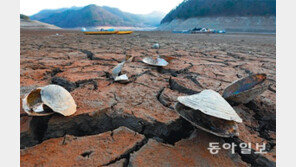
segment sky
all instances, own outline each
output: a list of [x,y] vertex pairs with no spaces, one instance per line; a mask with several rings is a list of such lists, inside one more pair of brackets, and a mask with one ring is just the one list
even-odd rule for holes
[[123,11],[132,13],[137,14],[146,14],[150,13],[154,11],[159,11],[166,14],[172,9],[179,5],[183,0],[128,0],[20,0],[20,13],[23,14],[30,16],[37,13],[42,10],[45,9],[55,9],[67,7],[71,7],[75,6],[80,7],[85,6],[91,4],[95,4],[99,6],[105,6],[114,7],[118,8]]

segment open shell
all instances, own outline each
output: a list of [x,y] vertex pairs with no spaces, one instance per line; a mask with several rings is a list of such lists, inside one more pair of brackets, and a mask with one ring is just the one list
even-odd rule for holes
[[253,75],[252,75],[236,81],[229,85],[224,91],[222,95],[226,100],[232,101],[238,103],[247,103],[254,99],[257,96],[261,94],[268,89],[268,85],[266,81],[266,74],[255,74]]
[[195,110],[198,110],[207,115],[226,120],[231,121],[235,121],[240,123],[243,121],[242,120],[235,111],[225,99],[218,93],[212,90],[205,90],[200,93],[188,96],[181,96],[177,98],[178,101],[184,105]]
[[61,114],[65,116],[73,115],[76,111],[76,105],[74,100],[70,93],[67,90],[60,86],[56,85],[47,85],[49,86],[42,87],[35,89],[28,94],[23,100],[23,108],[25,112],[32,116],[44,116],[52,114],[56,112]]
[[143,60],[144,63],[154,66],[160,66],[158,67],[167,66],[168,64],[168,63],[165,59],[159,58],[154,59],[150,57],[145,57]]
[[175,104],[175,108],[178,114],[186,120],[188,121],[194,126],[209,133],[222,137],[230,137],[237,136],[239,135],[237,123],[233,121],[229,121],[217,118],[204,114],[198,110],[195,110],[188,107],[180,103]]

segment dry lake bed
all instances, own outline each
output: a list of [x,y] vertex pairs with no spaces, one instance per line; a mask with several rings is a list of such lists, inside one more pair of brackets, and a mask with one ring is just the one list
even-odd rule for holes
[[[58,84],[69,90],[77,105],[77,112],[69,117],[54,115],[43,117],[29,117],[21,110],[21,166],[127,166],[252,166],[275,166],[276,156],[276,36],[271,34],[176,34],[168,32],[135,32],[129,35],[85,35],[80,31],[50,30],[21,30],[20,75],[21,98],[36,87],[52,84]],[[263,73],[267,74],[269,85],[268,90],[247,104],[232,104],[235,110],[244,122],[238,124],[240,136],[232,138],[221,138],[197,129],[177,114],[174,109],[178,96],[197,93],[205,89],[211,89],[220,93],[232,82],[252,74]],[[210,142],[218,142],[220,147],[225,143],[232,143],[238,145],[242,143],[251,143],[252,150],[251,154],[243,154],[240,149],[235,149],[234,154],[230,150],[222,149],[215,155],[211,154],[208,149]],[[112,68],[125,59],[127,55],[133,57],[123,66],[122,73],[127,74],[130,82],[125,84],[114,82],[111,77]],[[143,57],[158,55],[173,58],[166,67],[160,68],[147,65],[142,62]],[[265,154],[256,154],[256,143],[266,145]],[[160,45],[159,49],[150,48],[156,43]]]

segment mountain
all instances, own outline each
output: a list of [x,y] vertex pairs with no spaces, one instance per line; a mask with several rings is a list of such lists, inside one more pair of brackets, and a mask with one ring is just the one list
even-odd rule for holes
[[79,7],[65,8],[53,10],[43,10],[36,14],[30,17],[32,20],[36,20],[47,23],[52,24],[64,28],[88,27],[103,26],[123,26],[140,27],[155,26],[159,25],[161,20],[164,16],[163,14],[156,12],[150,14],[144,15],[139,15],[121,11],[117,8],[108,7],[106,6],[89,5],[84,7]]
[[27,16],[22,14],[20,14],[20,28],[23,29],[62,29],[58,27],[50,24],[39,22],[41,21],[33,20],[29,20],[31,19]]
[[158,28],[158,30],[165,31],[176,31],[192,29],[196,27],[208,27],[206,28],[225,30],[228,32],[250,32],[275,33],[276,29],[276,0],[185,0],[173,10],[172,10],[162,19],[161,24]]
[[222,16],[276,16],[276,0],[184,0],[181,4],[171,11],[162,19],[161,23],[170,22],[175,19],[186,19],[194,17]]
[[72,7],[70,8],[51,9],[48,9],[42,10],[37,14],[34,15],[30,17],[33,20],[40,20],[48,17],[53,14],[61,13],[65,11],[70,9],[75,10],[81,9],[81,7]]
[[143,21],[144,24],[155,26],[155,27],[160,25],[160,22],[163,17],[164,19],[165,14],[161,12],[157,11],[154,11],[150,13],[145,15],[139,15]]

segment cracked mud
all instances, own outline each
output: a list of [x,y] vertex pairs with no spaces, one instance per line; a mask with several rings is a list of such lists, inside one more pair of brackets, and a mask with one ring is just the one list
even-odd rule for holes
[[[53,36],[58,32],[54,31],[21,30],[21,74],[20,78],[21,92],[21,98],[32,89],[50,84],[61,85],[69,91],[77,103],[77,112],[68,118],[57,114],[45,117],[31,117],[26,115],[21,108],[20,114],[21,138],[21,166],[50,166],[54,165],[65,166],[222,166],[275,166],[276,158],[276,128],[275,113],[276,84],[275,35],[232,34],[204,35],[173,34],[164,32],[139,32],[126,36],[86,36],[79,32],[73,31],[59,31],[60,36]],[[211,89],[221,93],[231,82],[254,73],[266,73],[270,83],[269,89],[248,104],[231,104],[243,120],[239,127],[240,137],[230,138],[220,138],[196,129],[173,110],[178,96],[194,94],[206,89]],[[207,149],[209,142],[230,143],[240,144],[241,142],[252,143],[252,154],[241,154],[241,150],[237,149],[233,155],[230,150],[224,150],[216,155],[211,155]],[[121,71],[130,78],[130,82],[125,84],[114,83],[111,78],[111,71],[118,63],[124,61],[126,56],[132,56],[134,61],[128,61]],[[160,56],[169,56],[174,57],[168,66],[160,68],[150,66],[141,62],[142,58],[148,56],[155,56],[157,51]],[[255,154],[255,143],[266,143],[266,154]],[[158,51],[150,48],[156,41],[162,46]]]

